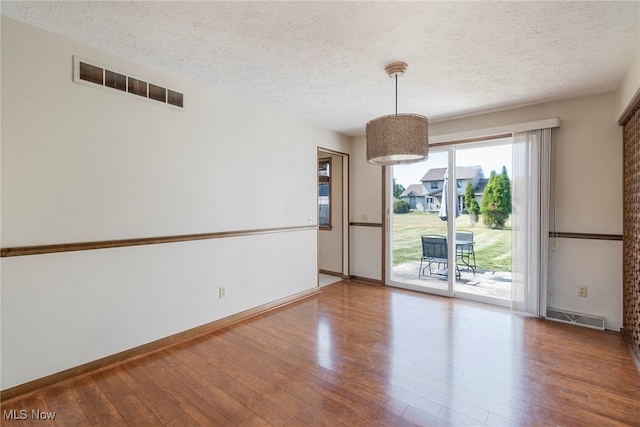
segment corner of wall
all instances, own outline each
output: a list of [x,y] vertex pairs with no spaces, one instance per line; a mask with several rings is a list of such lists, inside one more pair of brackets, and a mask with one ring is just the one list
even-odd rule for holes
[[640,95],[640,43],[626,70],[616,90],[616,107],[614,120],[618,121],[625,112],[628,107],[632,104],[634,99]]

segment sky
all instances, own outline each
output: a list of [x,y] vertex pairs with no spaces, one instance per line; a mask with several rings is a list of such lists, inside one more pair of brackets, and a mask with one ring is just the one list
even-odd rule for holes
[[[472,146],[468,148],[456,147],[456,156],[457,166],[467,166],[480,165],[483,169],[484,176],[488,178],[492,169],[500,174],[503,164],[507,169],[508,175],[512,177],[512,156],[510,144],[499,144],[501,145],[483,146]],[[419,184],[421,179],[426,173],[430,169],[434,168],[447,167],[448,163],[448,155],[447,151],[434,152],[436,150],[430,150],[427,161],[413,164],[393,166],[393,171],[396,182],[406,188],[412,184]]]

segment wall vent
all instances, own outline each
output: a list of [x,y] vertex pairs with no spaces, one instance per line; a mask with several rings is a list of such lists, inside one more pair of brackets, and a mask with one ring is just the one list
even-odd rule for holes
[[160,103],[173,108],[184,109],[184,97],[183,93],[155,84],[117,72],[87,60],[74,56],[73,81],[77,83],[100,87],[123,94],[131,94],[151,101]]
[[605,318],[603,317],[573,312],[565,310],[547,307],[546,319],[592,328],[603,330],[605,329]]

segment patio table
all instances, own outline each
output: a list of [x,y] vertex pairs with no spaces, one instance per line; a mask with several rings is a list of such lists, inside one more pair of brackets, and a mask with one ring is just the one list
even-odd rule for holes
[[[475,242],[467,240],[455,240],[456,250],[456,259],[461,261],[465,265],[467,266],[467,272],[470,268],[474,274],[476,269],[474,248]],[[470,256],[473,255],[473,265],[471,262]]]

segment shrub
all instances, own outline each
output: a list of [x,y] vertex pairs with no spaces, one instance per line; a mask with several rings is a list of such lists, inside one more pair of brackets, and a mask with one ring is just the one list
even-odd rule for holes
[[468,213],[471,217],[472,223],[477,222],[480,212],[480,207],[476,199],[475,200],[475,196],[474,189],[469,181],[466,188],[464,198],[465,207]]
[[394,200],[394,205],[393,212],[397,214],[408,213],[410,209],[409,203],[403,200]]

